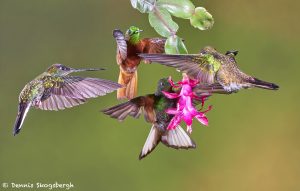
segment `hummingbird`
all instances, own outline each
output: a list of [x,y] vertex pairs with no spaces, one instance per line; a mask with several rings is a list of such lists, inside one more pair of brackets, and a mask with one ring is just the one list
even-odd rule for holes
[[[164,54],[138,54],[142,58],[153,62],[157,62],[166,66],[173,67],[182,72],[185,72],[189,76],[200,81],[201,84],[208,85],[212,85],[219,88],[220,92],[224,93],[225,92],[229,93],[236,92],[243,88],[248,89],[246,88],[256,87],[271,90],[275,90],[279,89],[279,86],[273,83],[263,81],[259,79],[246,74],[240,70],[238,66],[235,58],[238,53],[236,50],[228,51],[224,54],[218,52],[213,47],[207,46],[201,50],[199,54],[174,55]],[[224,90],[225,91],[220,90],[220,85]]]
[[73,76],[69,76],[69,74],[76,72],[105,70],[102,68],[90,68],[76,69],[65,66],[61,64],[54,64],[47,69],[47,70],[25,85],[19,96],[18,112],[14,127],[14,135],[18,134],[20,131],[25,118],[30,108],[33,107],[43,110],[54,110],[56,111],[61,110],[85,103],[88,98],[93,98],[104,95],[108,93],[112,92],[123,86],[113,81],[95,78]]
[[[117,45],[117,50],[116,61],[120,68],[120,71],[118,81],[119,84],[124,85],[124,87],[117,90],[117,99],[123,99],[125,98],[130,99],[134,98],[137,94],[137,87],[138,79],[137,68],[142,60],[138,55],[140,53],[164,53],[164,47],[166,40],[165,38],[142,38],[141,40],[140,34],[142,30],[135,26],[132,26],[126,31],[125,35],[118,29],[113,30],[113,35],[116,41]],[[144,63],[150,63],[148,60]]]
[[[164,96],[163,92],[170,92],[170,93],[178,91],[172,87],[167,78],[162,78],[164,79],[159,80],[156,92],[154,94],[150,94],[143,96],[136,97],[124,103],[102,110],[103,113],[122,122],[127,116],[138,118],[143,111],[146,122],[151,123],[152,125],[150,132],[142,149],[140,153],[139,158],[141,160],[153,151],[160,142],[169,147],[177,149],[192,149],[196,147],[195,143],[185,131],[179,125],[173,130],[166,130],[173,116],[164,112],[169,108],[173,108],[177,106],[178,99],[170,99]],[[197,96],[207,96],[206,91],[200,92]]]

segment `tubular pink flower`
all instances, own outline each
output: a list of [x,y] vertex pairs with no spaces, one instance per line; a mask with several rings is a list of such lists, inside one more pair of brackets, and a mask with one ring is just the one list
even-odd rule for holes
[[164,91],[163,93],[166,97],[170,99],[174,99],[178,98],[177,108],[170,108],[166,110],[166,113],[173,115],[174,115],[167,128],[168,130],[172,130],[176,128],[180,123],[183,120],[187,125],[187,130],[190,134],[192,131],[192,124],[193,118],[195,118],[202,124],[206,126],[208,125],[208,120],[204,113],[208,112],[212,108],[211,106],[205,111],[201,112],[196,109],[193,105],[193,99],[201,100],[202,106],[200,110],[203,108],[205,100],[207,96],[208,95],[199,97],[192,91],[195,86],[199,83],[199,81],[191,79],[190,79],[185,75],[182,80],[177,83],[179,85],[175,85],[171,78],[169,78],[169,81],[172,87],[176,88],[180,88],[181,87],[180,93],[172,93],[166,92]]

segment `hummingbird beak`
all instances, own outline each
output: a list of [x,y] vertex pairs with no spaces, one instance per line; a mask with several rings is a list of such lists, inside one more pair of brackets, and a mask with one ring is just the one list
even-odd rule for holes
[[77,69],[71,68],[71,71],[74,72],[79,72],[90,71],[94,71],[107,70],[104,68],[83,68]]
[[143,30],[139,29],[138,32],[143,32]]

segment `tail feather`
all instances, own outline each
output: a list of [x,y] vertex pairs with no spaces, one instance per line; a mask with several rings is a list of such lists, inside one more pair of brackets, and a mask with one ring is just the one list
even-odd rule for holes
[[257,87],[270,90],[278,90],[279,88],[279,86],[273,83],[263,81],[256,78],[254,78],[252,82],[251,80],[250,83],[256,87]]
[[172,148],[179,149],[185,149],[196,148],[196,144],[194,142],[184,130],[179,126],[175,127],[177,128],[173,130],[167,130],[166,133],[162,133],[155,125],[153,125],[148,136],[144,145],[141,152],[140,151],[139,159],[141,160],[153,151],[159,143],[160,141],[165,145]]
[[196,144],[195,143],[190,137],[183,129],[181,126],[177,126],[176,129],[172,130],[168,130],[164,136],[162,136],[162,143],[169,147],[177,149],[185,149],[196,148]]
[[149,154],[154,150],[161,140],[161,133],[158,128],[153,125],[148,136],[144,145],[140,153],[139,158],[140,160],[147,156]]
[[20,103],[18,107],[18,112],[14,127],[14,133],[13,131],[14,136],[18,134],[20,131],[23,123],[28,111],[29,111],[31,104],[29,103]]
[[128,73],[124,72],[121,68],[119,75],[118,83],[124,86],[124,88],[119,88],[117,91],[117,98],[120,99],[131,99],[135,97],[136,97],[137,93],[137,86],[138,80],[137,71],[136,71],[133,73]]

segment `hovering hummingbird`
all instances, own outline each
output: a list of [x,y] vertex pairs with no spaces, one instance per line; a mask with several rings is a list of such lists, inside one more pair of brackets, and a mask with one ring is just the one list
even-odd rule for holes
[[[161,142],[165,145],[177,149],[188,149],[197,147],[194,142],[184,130],[179,125],[173,130],[166,130],[173,116],[168,114],[165,112],[167,109],[176,107],[178,99],[170,99],[166,97],[162,92],[174,92],[178,90],[173,89],[167,78],[162,78],[158,83],[157,91],[153,94],[149,94],[144,96],[137,97],[132,99],[127,102],[103,110],[103,113],[119,120],[119,121],[123,121],[128,115],[133,117],[138,118],[143,111],[146,122],[152,123],[152,127],[144,145],[139,155],[139,159],[143,159],[145,157],[154,150],[157,145]],[[200,97],[204,96],[204,92],[200,92],[202,93],[196,94]],[[205,97],[207,97],[206,93]]]
[[44,110],[61,110],[75,106],[86,102],[88,98],[98,97],[114,91],[123,86],[115,82],[107,80],[95,78],[73,76],[69,76],[69,74],[75,72],[105,70],[101,68],[96,68],[78,69],[70,68],[61,64],[53,64],[43,73],[27,84],[25,86],[21,92],[19,96],[19,101],[18,112],[14,128],[14,135],[18,134],[21,129],[23,123],[28,111],[29,111],[30,107],[33,107]]
[[210,85],[214,84],[216,87],[221,85],[224,90],[229,93],[236,92],[242,88],[246,88],[257,87],[272,90],[276,90],[280,87],[273,83],[266,82],[246,74],[241,71],[238,67],[236,62],[235,57],[239,51],[227,51],[225,55],[216,51],[214,48],[207,46],[200,51],[200,54],[173,55],[165,54],[139,54],[139,56],[146,60],[160,63],[164,65],[178,69],[179,71],[187,73],[189,76],[199,80],[201,84],[205,84]]
[[[117,44],[117,53],[116,58],[117,62],[120,67],[120,71],[118,81],[119,84],[124,85],[124,88],[117,89],[117,98],[120,99],[126,98],[130,99],[134,98],[137,94],[137,82],[138,84],[137,68],[140,63],[142,59],[137,55],[140,53],[164,53],[164,46],[167,39],[161,38],[145,38],[141,39],[139,34],[143,31],[138,28],[138,27],[132,26],[126,31],[125,36],[120,30],[116,29],[113,31],[113,35],[116,40]],[[150,63],[149,61],[145,63]]]

